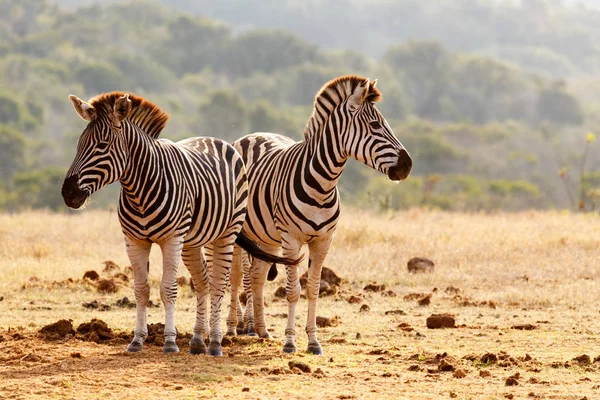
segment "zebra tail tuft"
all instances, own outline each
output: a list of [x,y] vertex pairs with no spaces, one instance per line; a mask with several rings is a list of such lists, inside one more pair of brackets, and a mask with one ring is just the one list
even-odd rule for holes
[[267,280],[270,281],[274,281],[278,274],[277,265],[276,263],[273,263],[270,268],[267,276]]
[[303,255],[297,259],[293,259],[275,256],[268,253],[261,249],[258,244],[253,241],[246,235],[242,232],[240,232],[235,242],[237,244],[243,249],[247,251],[252,256],[262,260],[273,264],[296,265],[300,263],[304,259]]

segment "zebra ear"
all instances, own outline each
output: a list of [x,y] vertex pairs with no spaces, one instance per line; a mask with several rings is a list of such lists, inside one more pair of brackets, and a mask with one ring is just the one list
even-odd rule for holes
[[116,100],[114,107],[114,115],[117,121],[120,122],[126,118],[131,110],[132,104],[131,106],[131,101],[128,94],[124,94],[124,95]]
[[350,95],[351,104],[357,107],[363,103],[366,99],[369,94],[371,83],[368,77],[363,83],[358,85],[355,89],[351,96]]
[[82,100],[76,96],[71,94],[69,97],[76,111],[82,119],[88,121],[92,121],[96,116],[96,112],[95,108],[88,103]]

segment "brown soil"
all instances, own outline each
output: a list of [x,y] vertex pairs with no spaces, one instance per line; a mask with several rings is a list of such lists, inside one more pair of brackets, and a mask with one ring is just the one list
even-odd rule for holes
[[431,302],[432,294],[428,294],[428,295],[424,297],[417,302],[419,306],[428,306]]
[[537,329],[537,326],[532,324],[521,324],[519,325],[514,325],[513,324],[512,329],[521,330],[532,330]]
[[115,338],[115,336],[112,331],[104,321],[94,318],[89,322],[80,324],[77,328],[77,337],[84,341],[88,341],[98,343],[103,343]]

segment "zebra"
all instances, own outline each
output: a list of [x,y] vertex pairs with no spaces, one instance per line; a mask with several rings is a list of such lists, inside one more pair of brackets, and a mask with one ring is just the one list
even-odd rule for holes
[[[118,216],[125,239],[126,248],[134,273],[134,289],[136,301],[136,322],[133,339],[126,349],[130,352],[140,352],[148,333],[146,319],[150,289],[148,284],[149,256],[152,243],[160,245],[163,259],[163,270],[160,293],[165,308],[164,353],[178,352],[174,315],[177,288],[176,277],[178,264],[181,258],[190,272],[195,291],[197,307],[194,331],[189,350],[192,354],[222,355],[220,317],[222,300],[230,269],[235,242],[255,257],[274,262],[279,258],[266,253],[240,232],[246,214],[247,194],[246,170],[240,155],[231,145],[219,139],[207,137],[189,138],[176,143],[158,138],[169,117],[156,105],[141,97],[121,92],[111,92],[98,95],[86,102],[73,95],[69,97],[76,111],[88,124],[79,138],[75,157],[63,183],[61,192],[66,206],[75,209],[81,208],[89,196],[103,187],[118,180],[121,184]],[[209,286],[211,298],[210,332],[205,318]],[[210,248],[212,266],[206,262],[203,253],[204,245]],[[208,351],[204,341],[207,332],[209,336]],[[292,264],[300,260],[285,259]]]
[[[313,110],[305,129],[304,140],[296,142],[286,136],[270,133],[253,133],[237,140],[232,144],[241,154],[248,171],[249,187],[248,211],[243,230],[251,239],[258,242],[266,252],[275,253],[280,251],[285,258],[296,258],[304,244],[308,244],[310,256],[307,286],[308,310],[306,326],[309,353],[322,354],[322,348],[317,338],[316,309],[322,265],[330,247],[340,213],[340,202],[337,184],[348,159],[352,157],[386,175],[394,182],[408,178],[412,168],[412,159],[407,151],[394,135],[390,126],[374,105],[383,98],[376,86],[377,80],[356,76],[341,76],[325,84],[316,95]],[[247,292],[249,312],[248,332],[266,338],[270,336],[265,323],[263,292],[266,277],[271,269],[268,263],[255,259],[249,271],[250,279],[245,279],[245,288],[251,285],[251,292]],[[296,305],[301,292],[297,265],[286,265],[286,296],[288,303],[288,316],[283,351],[289,353],[296,352],[295,327]],[[240,281],[241,265],[241,250],[236,247],[232,267],[232,286]],[[234,328],[239,304],[233,295],[228,320],[228,332]]]

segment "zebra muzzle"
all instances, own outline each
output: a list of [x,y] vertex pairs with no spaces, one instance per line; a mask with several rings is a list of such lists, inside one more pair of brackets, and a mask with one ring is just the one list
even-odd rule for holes
[[64,201],[67,206],[71,208],[76,209],[80,208],[85,202],[87,198],[87,193],[79,188],[78,182],[79,178],[77,175],[72,175],[64,180],[61,191],[62,196]]
[[394,181],[398,181],[406,179],[409,175],[412,169],[412,159],[406,150],[402,149],[398,155],[398,159],[396,165],[390,167],[387,174],[390,180]]

